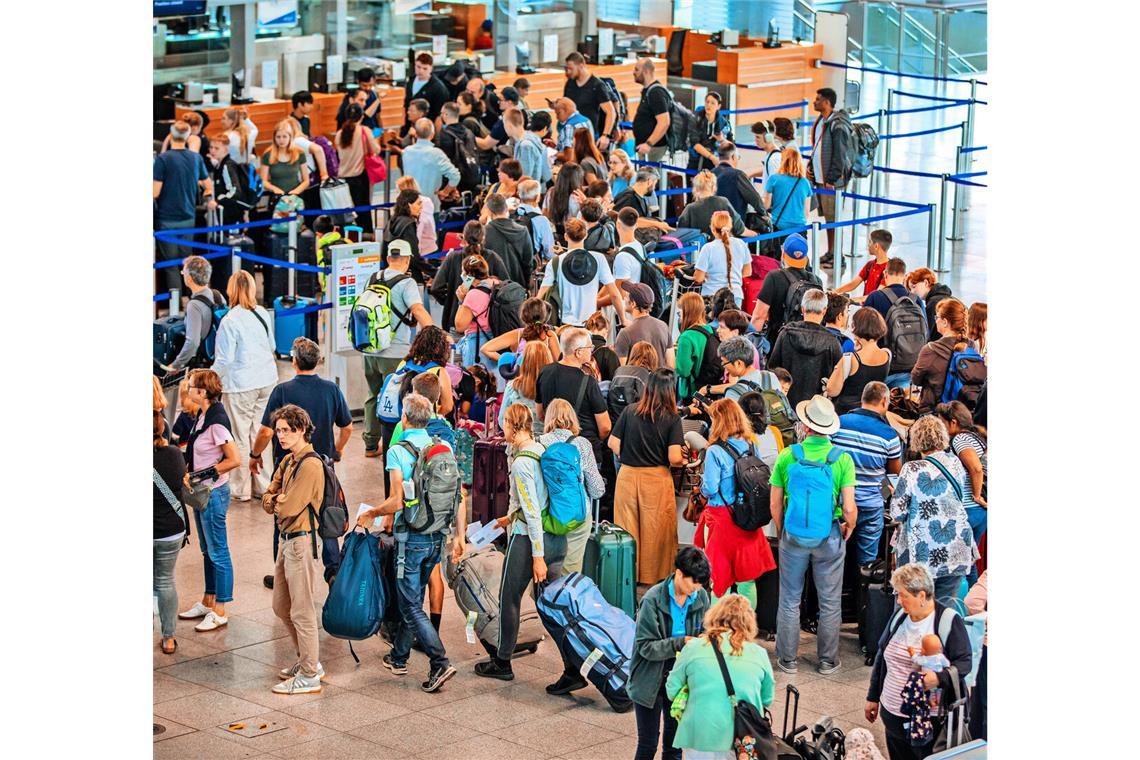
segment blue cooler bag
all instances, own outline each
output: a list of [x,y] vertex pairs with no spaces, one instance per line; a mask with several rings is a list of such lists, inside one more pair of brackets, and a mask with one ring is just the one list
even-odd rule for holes
[[544,626],[563,654],[581,669],[590,661],[588,672],[582,674],[609,700],[625,701],[635,637],[635,623],[624,611],[609,604],[591,579],[581,573],[572,573],[560,577],[546,585],[537,601],[537,608]]
[[329,635],[350,641],[349,649],[358,664],[360,660],[352,648],[351,641],[366,639],[378,633],[385,612],[386,595],[381,572],[380,549],[378,538],[362,530],[354,530],[345,536],[342,551],[342,561],[334,583],[330,588],[322,613],[322,626]]

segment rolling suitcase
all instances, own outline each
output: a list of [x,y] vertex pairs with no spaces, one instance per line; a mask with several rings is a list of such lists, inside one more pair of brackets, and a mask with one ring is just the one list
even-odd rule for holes
[[471,496],[471,521],[485,523],[506,515],[509,507],[509,468],[507,462],[507,444],[501,436],[475,441],[474,448]]
[[879,639],[886,627],[895,607],[895,595],[890,583],[891,568],[889,558],[891,533],[898,524],[888,519],[885,523],[880,544],[880,557],[868,566],[860,569],[857,621],[860,644],[867,665],[873,664],[877,649]]
[[598,520],[599,502],[594,500],[594,527],[585,547],[583,563],[583,573],[596,583],[607,602],[623,611],[632,619],[636,616],[636,585],[635,581],[636,563],[636,546],[632,535],[618,526]]
[[290,310],[315,305],[313,298],[280,296],[273,301],[274,321],[274,334],[275,352],[280,359],[288,359],[295,339],[302,336],[315,340],[317,335],[317,312],[290,314],[282,314]]
[[154,321],[154,350],[153,357],[156,364],[154,369],[158,370],[158,364],[169,365],[177,356],[185,341],[185,324],[183,315],[161,317]]
[[[212,287],[222,293],[226,293],[229,279],[234,272],[232,265],[232,257],[223,256],[211,260],[212,270],[210,283]],[[221,244],[230,249],[236,248],[245,253],[256,253],[254,240],[242,231],[236,231],[226,237]],[[253,262],[241,259],[241,268],[252,273],[256,267]]]
[[[467,624],[474,632],[488,654],[496,655],[500,635],[499,598],[504,555],[493,546],[487,546],[479,550],[466,552],[457,563],[452,563],[450,551],[445,551],[441,561],[444,578],[454,593],[456,603],[467,617]],[[535,652],[539,643],[545,636],[545,630],[538,614],[533,597],[533,585],[529,585],[520,603],[520,620],[514,653]]]
[[634,621],[619,609],[609,604],[593,581],[580,573],[570,573],[545,584],[537,603],[538,612],[547,632],[558,646],[565,659],[582,670],[589,663],[587,678],[615,709],[630,702],[626,688],[629,679],[635,634]]
[[[853,546],[847,545],[845,553],[841,597],[841,622],[845,624],[852,623],[857,621],[859,576],[860,570],[857,560],[857,555]],[[818,603],[818,593],[814,583],[814,574],[810,571],[805,578],[804,592],[801,604],[801,629],[815,634],[818,629],[819,608]]]
[[775,537],[767,537],[773,557],[777,564],[776,568],[765,573],[755,581],[757,601],[756,615],[757,625],[762,637],[766,640],[774,641],[777,629],[777,616],[779,601],[779,539]]
[[[299,230],[296,256],[295,261],[300,264],[312,266],[317,266],[316,253],[316,238],[312,230],[303,227]],[[300,296],[315,299],[319,298],[320,290],[318,273],[296,270],[296,286],[295,293]]]

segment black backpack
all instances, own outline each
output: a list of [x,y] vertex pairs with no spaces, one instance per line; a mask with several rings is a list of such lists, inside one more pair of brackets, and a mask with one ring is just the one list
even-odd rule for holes
[[[720,341],[716,331],[710,329],[705,344],[700,367],[693,383],[693,388],[699,388],[708,385],[715,385],[720,383],[723,375],[723,368],[719,361],[718,352]],[[703,333],[702,327],[709,327],[706,325],[687,328],[691,330],[697,330]]]
[[616,375],[610,381],[607,398],[607,407],[612,423],[616,422],[626,407],[638,403],[645,390],[645,380],[637,374],[629,373]]
[[[616,115],[614,133],[610,135],[611,139],[620,129],[620,123],[628,120],[628,104],[625,95],[617,87],[615,80],[610,77],[597,77],[602,85],[608,100],[614,104]],[[604,121],[602,125],[604,128]]]
[[671,304],[667,300],[672,298],[672,292],[665,279],[664,275],[660,269],[643,256],[634,248],[630,246],[624,246],[617,252],[626,251],[636,258],[640,266],[640,282],[646,285],[652,290],[654,297],[654,303],[650,310],[650,315],[659,319],[663,319]]
[[744,454],[738,453],[734,447],[727,442],[714,443],[732,457],[734,464],[734,482],[737,490],[730,500],[720,493],[721,497],[731,508],[733,522],[742,530],[751,531],[763,527],[771,521],[770,492],[769,480],[771,475],[769,467],[757,456],[754,448],[750,446]]
[[300,459],[295,466],[294,473],[306,459],[315,458],[322,464],[324,471],[324,490],[318,513],[312,504],[307,506],[312,524],[317,526],[317,530],[311,533],[314,557],[318,557],[316,541],[318,533],[321,539],[335,539],[344,535],[348,527],[348,510],[343,490],[335,473],[332,460],[325,456],[315,452],[310,452]]
[[925,312],[911,296],[898,296],[890,286],[882,289],[891,304],[886,316],[887,333],[885,339],[885,347],[891,351],[890,373],[909,371],[914,367],[921,349],[925,346],[928,331]]
[[477,289],[487,292],[490,296],[488,322],[492,334],[496,337],[523,326],[520,314],[520,308],[529,295],[525,288],[512,280],[506,280],[498,283],[492,289],[481,285]]
[[479,163],[477,158],[474,137],[468,129],[461,124],[454,124],[446,126],[445,130],[452,138],[452,148],[448,155],[449,160],[456,166],[460,174],[460,179],[457,188],[460,192],[474,191],[480,183],[480,176]]
[[812,288],[823,288],[817,276],[803,271],[802,276],[794,275],[795,268],[783,269],[788,279],[788,285],[784,308],[784,324],[802,319],[802,302],[804,294]]
[[[524,227],[527,231],[530,238],[536,254],[536,259],[540,255],[539,250],[540,242],[536,236],[533,219],[541,215],[541,212],[535,211],[531,211],[523,212],[516,208],[509,216],[512,220]],[[553,253],[548,250],[547,254]]]
[[671,92],[662,84],[654,83],[665,91],[668,101],[668,110],[670,125],[666,135],[666,142],[670,151],[677,152],[688,150],[691,144],[690,135],[695,119],[693,112],[686,107],[676,102]]

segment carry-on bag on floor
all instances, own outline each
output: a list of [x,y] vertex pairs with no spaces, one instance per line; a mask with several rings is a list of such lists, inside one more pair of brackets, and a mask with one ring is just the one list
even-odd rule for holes
[[507,462],[507,444],[503,438],[496,437],[483,440],[475,440],[474,447],[471,500],[472,512],[471,521],[485,523],[506,515],[509,507],[509,468]]
[[[453,563],[450,551],[445,551],[441,561],[444,578],[454,593],[455,601],[466,617],[467,627],[473,631],[489,654],[496,654],[500,635],[499,598],[504,555],[492,545],[474,551],[468,550],[457,563]],[[545,636],[545,630],[538,614],[533,598],[533,586],[528,586],[520,604],[520,619],[515,654],[536,651],[539,643]]]
[[[857,560],[857,553],[854,544],[850,544],[845,547],[845,553],[841,593],[841,623],[847,624],[856,622],[858,607],[858,589],[860,581],[860,569]],[[814,569],[805,576],[803,597],[801,603],[801,629],[815,634],[818,629],[819,608],[818,593],[814,581]]]
[[379,543],[375,537],[362,530],[353,530],[344,537],[342,559],[335,582],[331,586],[322,611],[322,626],[329,635],[349,641],[350,652],[357,663],[359,659],[350,642],[368,639],[379,632],[386,604],[386,597],[382,575]]
[[275,352],[280,359],[289,359],[294,339],[304,336],[316,341],[317,335],[317,312],[290,314],[282,314],[287,311],[311,306],[315,304],[313,298],[280,296],[273,301],[274,321],[274,334]]
[[593,580],[579,573],[570,573],[545,584],[537,603],[538,612],[547,631],[567,660],[586,672],[582,673],[611,704],[629,702],[626,686],[629,679],[635,634],[635,623],[623,611],[609,604]]
[[765,573],[755,581],[757,601],[756,612],[757,626],[763,638],[770,641],[774,640],[776,636],[779,599],[779,539],[775,537],[767,537],[773,557],[778,566]]
[[595,499],[593,532],[587,541],[584,553],[583,572],[596,583],[607,602],[625,612],[632,621],[636,614],[636,551],[635,540],[629,532],[611,523],[599,521],[600,503]]
[[[212,267],[210,286],[225,295],[229,279],[236,270],[232,267],[232,256],[221,256],[215,259],[210,260]],[[256,254],[256,242],[243,230],[235,230],[228,234],[221,244],[230,249],[238,248],[242,253]],[[240,269],[253,273],[256,267],[255,263],[245,259],[240,259]]]
[[[788,684],[786,688],[785,707],[783,721],[783,734],[775,737],[776,752],[773,760],[804,760],[793,744],[796,735],[807,730],[807,725],[797,726],[800,693],[794,685]],[[771,724],[771,716],[768,710],[765,710],[765,716]],[[789,731],[789,717],[790,717],[791,728]],[[795,698],[793,703],[793,694]]]

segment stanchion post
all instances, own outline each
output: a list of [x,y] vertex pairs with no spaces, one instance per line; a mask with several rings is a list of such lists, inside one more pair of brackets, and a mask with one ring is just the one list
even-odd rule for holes
[[[964,187],[958,183],[954,183],[953,200],[953,208],[951,224],[951,232],[950,239],[956,241],[962,239],[961,230],[961,214],[964,195]],[[967,138],[968,128],[965,121],[961,125],[960,145],[958,147],[958,160],[955,173],[961,172],[961,150],[966,147],[965,143]]]
[[926,267],[934,271],[935,265],[934,257],[937,232],[936,224],[937,204],[931,203],[927,205],[928,217],[927,256]]
[[902,72],[903,53],[905,42],[905,35],[906,13],[905,7],[899,5],[897,8],[899,17],[898,18],[897,60],[896,71]]
[[[385,146],[383,153],[383,159],[385,163],[386,173],[384,184],[384,202],[387,203],[391,202],[391,185],[390,148]],[[370,195],[369,202],[369,206],[372,203]]]
[[938,242],[937,265],[934,271],[938,273],[943,273],[948,271],[944,266],[944,253],[946,237],[946,209],[948,202],[948,175],[944,173],[941,177],[940,212],[939,211],[938,233]]
[[181,293],[179,288],[174,288],[169,291],[168,312],[170,316],[178,316],[181,312],[181,304],[180,297]]
[[[894,89],[888,89],[887,98],[887,108],[885,112],[886,124],[886,130],[885,134],[889,136],[891,133],[892,123],[893,97]],[[886,143],[884,159],[884,166],[890,169],[891,163],[891,150],[892,140],[888,139]]]
[[802,106],[801,111],[801,128],[803,135],[800,143],[807,145],[811,145],[811,125],[809,113],[809,104],[805,101]]
[[[296,263],[298,240],[298,227],[300,223],[300,215],[294,214],[293,220],[289,222],[288,231],[288,242],[287,259],[290,264]],[[296,270],[290,266],[287,270],[287,293],[290,299],[295,299],[296,293]]]
[[812,271],[818,273],[819,271],[819,262],[820,256],[818,248],[818,239],[820,231],[820,226],[819,222],[812,222],[810,226],[809,235],[810,249],[809,254]]
[[230,260],[231,264],[231,268],[230,275],[231,277],[241,269],[241,263],[240,259],[241,251],[240,246],[234,246],[231,250],[231,256]]
[[[664,190],[668,188],[667,174],[666,169],[662,166],[658,166],[659,177],[658,190]],[[658,215],[659,219],[663,220],[667,217],[665,196],[656,196],[658,207]]]
[[974,145],[974,125],[977,79],[970,78],[970,98],[967,111],[966,123],[967,123],[965,146],[969,147]]
[[673,335],[676,329],[676,323],[679,309],[677,308],[678,300],[679,282],[675,272],[674,274],[672,288],[672,307],[670,310],[670,336]]
[[[834,227],[834,239],[835,249],[832,253],[833,289],[836,289],[842,285],[843,263],[844,258],[843,249],[843,239],[845,227]],[[835,190],[835,223],[843,222],[843,207],[844,193],[838,186]]]
[[[880,185],[879,176],[872,165],[870,195],[876,197],[880,197],[879,189]],[[876,127],[878,135],[887,134],[883,131],[886,118],[886,109],[880,108],[878,111]],[[878,214],[881,209],[881,204],[874,204],[874,208],[870,204],[868,207],[873,215]]]

